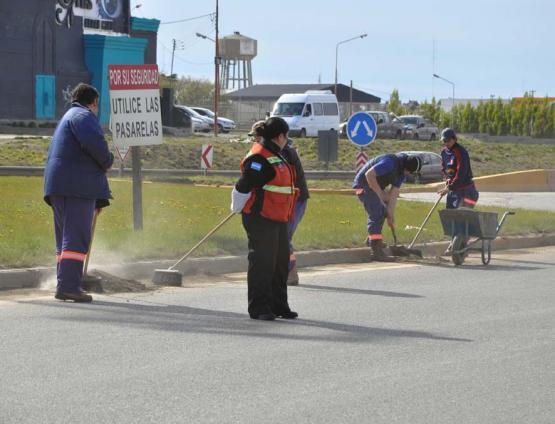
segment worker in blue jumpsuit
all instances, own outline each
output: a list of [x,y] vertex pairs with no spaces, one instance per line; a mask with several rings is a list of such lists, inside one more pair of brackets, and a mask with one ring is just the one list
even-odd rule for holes
[[[368,215],[368,235],[367,244],[371,247],[373,260],[382,261],[390,260],[384,250],[386,246],[383,242],[382,228],[386,219],[390,227],[394,227],[394,217],[396,204],[400,188],[407,175],[419,172],[421,167],[420,157],[399,153],[382,155],[371,159],[365,165],[356,175],[353,183],[353,187]],[[389,190],[385,189],[390,186]]]
[[473,181],[473,175],[468,152],[462,145],[458,144],[456,133],[452,128],[447,128],[442,131],[441,139],[445,148],[441,151],[442,165],[442,169],[445,181],[445,186],[438,192],[441,196],[447,194],[446,207],[449,209],[456,209],[460,207],[474,208],[478,200],[479,194]]
[[83,264],[90,246],[93,216],[96,208],[101,208],[108,205],[111,196],[106,173],[112,165],[114,157],[110,151],[97,117],[99,100],[99,95],[96,89],[90,85],[81,83],[72,91],[72,104],[59,123],[54,133],[48,153],[44,179],[44,199],[53,210],[55,231],[57,266],[57,286],[55,298],[61,300],[71,300],[75,302],[91,302],[93,297],[83,292],[81,284],[83,271]]

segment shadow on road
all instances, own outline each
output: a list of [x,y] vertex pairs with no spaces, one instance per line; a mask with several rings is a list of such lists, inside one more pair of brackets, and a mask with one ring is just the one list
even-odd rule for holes
[[62,309],[64,313],[51,319],[88,323],[104,323],[110,326],[137,327],[155,330],[202,334],[207,334],[307,341],[320,341],[346,343],[369,343],[382,341],[391,338],[413,338],[459,342],[472,342],[470,339],[449,337],[424,331],[372,327],[323,321],[301,319],[288,321],[282,320],[267,322],[251,320],[246,314],[177,305],[140,301],[147,304],[132,303],[136,299],[127,299],[127,302],[116,302],[100,300],[88,305],[39,300],[19,302],[25,304]]
[[405,293],[387,291],[371,290],[359,289],[343,287],[337,287],[306,284],[303,283],[299,285],[299,288],[306,288],[315,290],[330,291],[343,293],[362,294],[389,297],[412,298],[423,298],[423,296]]
[[[424,260],[408,259],[403,260],[402,263],[411,263],[425,266],[463,270],[465,269],[470,270],[476,270],[491,271],[495,270],[512,271],[536,271],[545,269],[546,267],[540,265],[554,265],[548,263],[524,261],[499,259],[492,257],[490,265],[484,265],[480,262],[476,263],[475,262],[471,263],[466,262],[460,266],[456,266],[449,260],[444,259],[440,260],[436,260],[429,258],[425,258]],[[541,266],[535,266],[519,265],[519,262],[539,265]],[[504,261],[508,263],[512,263],[514,265],[504,264],[497,264],[498,261]],[[477,259],[479,262],[479,257],[469,256],[471,260]]]

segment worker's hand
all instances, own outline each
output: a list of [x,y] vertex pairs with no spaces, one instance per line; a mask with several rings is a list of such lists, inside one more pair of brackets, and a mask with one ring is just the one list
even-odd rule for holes
[[381,196],[382,203],[385,205],[389,202],[390,198],[390,194],[389,192],[384,190],[382,195]]
[[449,188],[446,184],[446,186],[437,192],[437,194],[441,195],[442,196],[443,196],[448,193],[449,189]]
[[251,196],[251,192],[247,193],[243,193],[239,192],[235,187],[232,191],[231,200],[231,206],[230,208],[232,212],[237,214],[241,213],[246,204]]

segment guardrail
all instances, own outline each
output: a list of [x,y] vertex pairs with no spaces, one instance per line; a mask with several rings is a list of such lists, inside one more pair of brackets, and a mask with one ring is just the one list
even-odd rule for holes
[[[141,169],[142,175],[146,177],[156,177],[160,178],[169,177],[206,176],[235,177],[239,177],[241,171],[237,170],[207,170],[207,171],[196,169]],[[44,173],[44,167],[21,166],[0,166],[0,176],[42,176]],[[339,179],[352,180],[355,175],[355,171],[335,171],[307,170],[305,173],[307,179]],[[112,169],[108,172],[110,177],[127,176],[131,176],[132,172],[131,168],[125,168],[121,173],[119,169]]]

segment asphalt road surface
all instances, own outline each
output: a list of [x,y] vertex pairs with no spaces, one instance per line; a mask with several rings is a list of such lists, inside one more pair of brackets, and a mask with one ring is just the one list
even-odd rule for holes
[[473,259],[458,269],[447,262],[433,266],[408,264],[330,266],[301,272],[301,285],[290,289],[290,305],[300,313],[300,320],[267,322],[249,320],[246,314],[246,287],[242,276],[227,276],[182,288],[165,289],[154,292],[97,297],[92,305],[62,303],[40,293],[0,294],[0,361],[2,373],[0,393],[0,423],[411,423],[493,423],[546,424],[555,422],[555,247],[495,254],[488,268]]
[[[555,192],[531,192],[527,193],[523,192],[508,193],[500,192],[480,192],[479,195],[478,205],[489,206],[503,207],[508,210],[517,209],[522,209],[539,210],[555,212]],[[438,195],[434,193],[402,193],[401,198],[408,200],[434,202],[437,200]],[[445,203],[445,199],[441,202]]]

